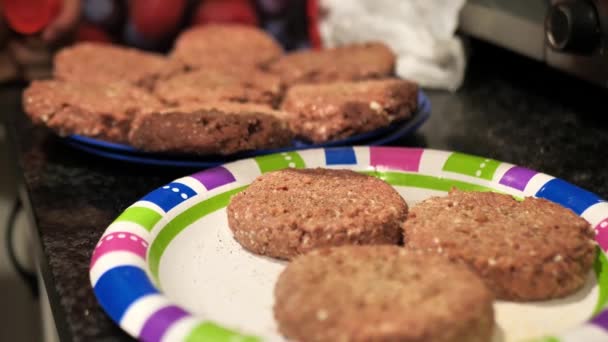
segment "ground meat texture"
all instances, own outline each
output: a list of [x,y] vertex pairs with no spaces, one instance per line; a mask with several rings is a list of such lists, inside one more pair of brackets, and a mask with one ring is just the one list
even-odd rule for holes
[[379,42],[371,42],[367,43],[359,43],[321,50],[312,50],[300,51],[285,55],[269,65],[267,70],[280,76],[285,84],[289,86],[296,84],[311,83],[315,84],[339,81],[352,81],[368,79],[382,78],[394,75],[396,57],[389,47]]
[[45,125],[63,136],[77,134],[114,142],[125,143],[131,122],[134,116],[140,113],[158,110],[162,105],[156,98],[136,87],[125,83],[109,83],[105,84],[93,83],[53,81],[35,81],[24,91],[23,98],[24,110],[34,123]]
[[487,342],[491,340],[494,324],[491,293],[477,276],[467,268],[436,255],[409,251],[396,246],[344,246],[320,249],[298,257],[288,264],[276,283],[274,313],[282,334],[293,340],[316,342],[353,341],[448,342]]
[[522,301],[551,299],[566,296],[582,287],[597,255],[594,235],[589,223],[570,210],[544,199],[526,198],[520,202],[507,195],[488,192],[472,192],[452,191],[448,196],[431,198],[414,207],[403,227],[405,244],[408,249],[431,251],[468,264],[480,275],[499,299]]
[[210,155],[214,154],[227,155],[242,151],[257,149],[268,149],[288,146],[291,142],[292,134],[283,118],[285,114],[260,105],[220,102],[216,103],[194,103],[149,114],[138,115],[133,122],[129,136],[129,141],[132,146],[145,151],[182,153],[204,155]]
[[245,103],[255,103],[273,106],[277,104],[282,92],[282,86],[279,78],[255,69],[247,67],[226,67],[200,70],[177,75],[156,85],[154,93],[166,102],[175,105],[182,105],[193,101],[204,102],[212,102],[225,101]]
[[185,64],[192,69],[203,68],[212,68],[230,66],[261,66],[281,56],[283,52],[281,46],[270,36],[262,30],[251,26],[232,24],[211,24],[192,28],[180,34],[171,53],[171,58]]
[[135,49],[108,44],[86,42],[64,48],[55,55],[54,62],[54,77],[59,80],[83,82],[107,83],[120,81],[143,87],[150,90],[156,81],[181,72],[184,68],[183,64],[170,60],[164,56]]
[[289,259],[318,247],[353,244],[398,244],[401,239],[400,226],[407,214],[407,204],[403,199],[390,185],[379,179],[347,170],[315,169],[286,169],[261,175],[244,191],[233,197],[227,209],[229,226],[238,242],[250,252],[282,259]]
[[340,82],[317,85],[298,85],[289,89],[283,102],[281,108],[288,113],[290,127],[296,135],[304,139],[317,143],[346,138],[352,135],[367,132],[390,125],[393,121],[409,118],[417,107],[418,88],[416,84],[405,80],[395,79],[384,79],[355,82]]

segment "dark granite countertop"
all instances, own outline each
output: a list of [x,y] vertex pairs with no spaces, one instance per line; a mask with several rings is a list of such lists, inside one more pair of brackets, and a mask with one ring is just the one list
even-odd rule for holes
[[[414,135],[401,140],[398,145],[431,147],[485,156],[534,169],[566,180],[608,199],[608,116],[602,107],[607,91],[593,87],[511,53],[476,43],[463,88],[455,93],[426,91],[433,105],[432,118]],[[88,265],[94,245],[107,226],[121,211],[151,190],[173,179],[189,174],[195,170],[140,166],[102,159],[74,150],[43,129],[33,127],[19,111],[19,89],[12,88],[1,91],[0,99],[15,143],[14,150],[26,190],[24,194],[38,233],[42,253],[41,266],[61,340],[89,341],[127,340],[131,339],[108,319],[98,305],[89,284]]]

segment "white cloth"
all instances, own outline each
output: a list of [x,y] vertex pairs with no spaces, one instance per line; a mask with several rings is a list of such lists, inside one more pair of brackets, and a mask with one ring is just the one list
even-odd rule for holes
[[320,0],[323,15],[320,22],[320,31],[324,47],[332,47],[348,43],[375,40],[382,41],[391,47],[397,55],[397,74],[404,78],[414,80],[425,87],[455,90],[462,84],[466,63],[466,59],[462,41],[454,35],[458,23],[459,13],[466,0]]

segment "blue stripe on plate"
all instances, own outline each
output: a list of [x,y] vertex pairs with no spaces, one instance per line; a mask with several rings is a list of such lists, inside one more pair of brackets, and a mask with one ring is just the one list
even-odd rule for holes
[[193,197],[196,193],[193,189],[184,184],[172,182],[147,194],[142,200],[151,202],[156,204],[166,212],[183,202],[189,198]]
[[571,184],[563,180],[555,178],[551,180],[541,187],[541,189],[536,193],[536,197],[544,198],[562,205],[573,210],[576,214],[580,215],[588,208],[592,205],[602,201],[600,198],[594,194]]
[[101,276],[94,287],[94,291],[101,305],[109,316],[116,322],[120,322],[128,306],[143,296],[151,294],[158,293],[158,290],[153,286],[145,272],[140,268],[132,266],[120,266],[109,270]]
[[326,148],[325,153],[326,165],[349,164],[356,164],[357,162],[355,152],[352,147],[342,147],[340,148]]

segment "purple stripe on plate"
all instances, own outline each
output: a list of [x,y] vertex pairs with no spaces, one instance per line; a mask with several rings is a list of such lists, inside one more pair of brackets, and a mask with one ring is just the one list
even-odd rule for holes
[[182,318],[189,315],[186,311],[176,306],[168,306],[159,310],[149,317],[141,330],[140,337],[143,341],[150,342],[159,342],[167,330],[173,323]]
[[192,177],[196,179],[205,186],[206,190],[211,190],[218,187],[235,181],[234,175],[224,167],[216,167],[211,169],[205,170],[192,175]]
[[523,191],[530,180],[538,172],[522,167],[514,166],[505,173],[500,181],[500,184],[504,185]]
[[593,324],[603,329],[608,331],[608,310],[605,310],[601,312],[590,321]]

